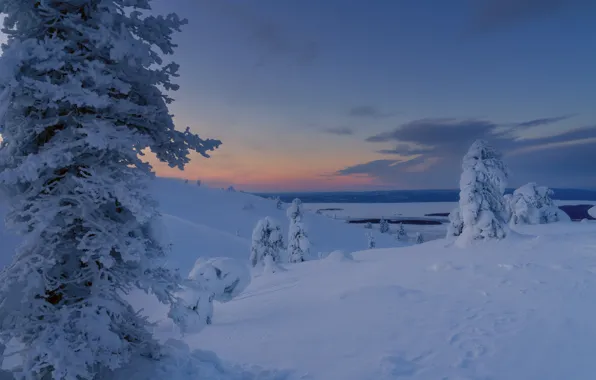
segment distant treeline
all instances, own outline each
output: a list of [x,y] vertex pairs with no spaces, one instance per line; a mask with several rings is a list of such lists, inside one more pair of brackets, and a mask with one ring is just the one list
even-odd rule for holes
[[[254,193],[265,198],[278,197],[284,202],[288,203],[296,198],[300,198],[302,202],[307,203],[408,203],[431,202],[457,202],[459,199],[459,190],[402,190],[380,191],[350,192],[326,192],[278,193],[274,194]],[[554,193],[553,199],[562,200],[571,200],[596,201],[596,190],[574,189],[553,189]],[[505,193],[512,193],[514,189],[508,189]]]

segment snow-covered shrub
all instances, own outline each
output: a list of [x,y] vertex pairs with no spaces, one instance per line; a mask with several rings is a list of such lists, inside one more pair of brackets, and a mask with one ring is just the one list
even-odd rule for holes
[[553,201],[551,197],[554,192],[546,186],[539,186],[535,183],[529,183],[515,190],[512,196],[508,197],[508,208],[510,211],[510,224],[540,224],[551,223],[561,221],[570,221],[568,215],[558,208]]
[[447,229],[447,238],[456,237],[461,235],[463,228],[463,222],[461,214],[459,208],[455,208],[449,215],[448,220],[449,218],[449,223]]
[[253,210],[255,207],[253,203],[249,201],[248,201],[243,205],[242,210],[247,211]]
[[367,229],[372,229],[373,227],[372,223],[371,222],[367,222],[366,224],[365,222],[364,228]]
[[167,106],[174,100],[164,92],[179,88],[171,80],[178,75],[176,63],[162,63],[173,51],[172,35],[186,22],[173,14],[164,17],[148,12],[151,2],[147,0],[65,1],[0,0],[0,11],[5,17],[3,30],[7,36],[0,59],[0,127],[3,141],[0,146],[0,185],[10,208],[6,218],[8,226],[23,236],[23,243],[14,255],[12,263],[0,273],[0,322],[3,341],[19,341],[23,347],[17,354],[22,365],[13,372],[16,379],[55,379],[66,380],[95,379],[98,374],[125,366],[135,355],[157,356],[160,346],[149,330],[149,322],[130,305],[123,294],[138,289],[155,295],[159,301],[170,307],[170,316],[179,324],[183,316],[175,313],[181,304],[174,295],[179,289],[181,277],[164,265],[168,248],[156,236],[153,224],[160,216],[148,189],[152,167],[141,159],[142,152],[151,150],[160,161],[182,170],[189,161],[190,150],[205,155],[219,145],[218,141],[204,140],[189,131],[177,131]]
[[503,196],[507,182],[508,176],[507,168],[501,159],[501,154],[483,140],[477,140],[472,145],[463,160],[462,166],[463,170],[460,181],[460,198],[459,202],[461,217],[463,221],[462,233],[458,238],[458,245],[466,245],[475,240],[496,239],[503,239],[508,235],[507,214]]
[[424,243],[424,239],[421,233],[419,231],[417,234],[416,232],[415,242],[416,244],[420,244]]
[[368,249],[372,249],[376,247],[376,244],[374,236],[372,233],[368,232],[366,235],[367,239],[368,245],[367,244]]
[[381,219],[380,222],[379,229],[381,233],[388,233],[390,228],[389,223],[386,219]]
[[404,223],[400,223],[398,227],[397,231],[395,235],[395,239],[399,241],[403,241],[407,240],[407,233],[403,224]]
[[288,262],[293,263],[297,263],[305,261],[310,257],[310,241],[304,225],[302,222],[291,222],[289,226],[288,247]]
[[228,302],[245,290],[251,281],[250,272],[247,266],[241,261],[225,257],[218,257],[209,259],[200,258],[196,262],[188,277],[189,280],[202,283],[204,287],[214,294],[214,300],[223,303]]
[[284,248],[283,237],[281,227],[276,221],[271,218],[267,217],[258,222],[253,231],[250,259],[251,265],[255,267],[260,264],[263,265],[264,259],[268,256],[270,256],[273,262],[279,262],[281,257],[281,252]]

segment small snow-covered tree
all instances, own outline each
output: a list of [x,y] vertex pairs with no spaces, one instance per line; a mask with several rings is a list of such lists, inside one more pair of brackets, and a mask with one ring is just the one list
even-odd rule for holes
[[310,243],[306,229],[302,221],[302,204],[299,199],[295,199],[289,207],[287,211],[287,215],[289,219],[288,251],[288,261],[292,263],[303,262],[308,258],[310,249]]
[[447,229],[447,238],[460,236],[462,232],[463,228],[463,222],[459,208],[455,208],[449,215],[449,223]]
[[164,57],[173,53],[172,35],[186,22],[174,14],[164,17],[150,14],[150,0],[0,0],[0,12],[5,15],[3,31],[7,38],[0,61],[0,185],[9,202],[8,225],[23,235],[23,240],[10,265],[0,273],[0,312],[1,340],[19,342],[22,347],[18,354],[22,364],[12,372],[16,379],[71,380],[93,379],[125,365],[135,356],[156,354],[160,347],[149,331],[149,322],[132,307],[122,295],[137,289],[151,293],[170,307],[170,316],[179,323],[184,316],[175,293],[180,287],[181,276],[163,266],[168,247],[159,239],[159,213],[148,189],[148,180],[152,178],[151,166],[141,158],[150,149],[160,161],[182,170],[189,161],[190,150],[205,155],[219,145],[219,141],[203,140],[189,131],[177,131],[167,107],[173,99],[164,92],[179,88],[171,79],[177,76],[178,64],[163,62]]
[[508,208],[510,211],[510,224],[540,224],[551,223],[561,221],[569,221],[570,219],[564,212],[557,207],[551,197],[555,193],[546,186],[539,186],[535,183],[529,183],[515,190],[512,196],[508,197]]
[[289,229],[288,246],[288,261],[291,263],[296,263],[305,261],[309,258],[310,254],[310,241],[307,232],[303,223],[301,222],[290,223]]
[[372,229],[372,227],[373,227],[371,222],[367,222],[366,224],[365,222],[364,228],[367,229]]
[[476,140],[464,157],[462,166],[463,170],[460,181],[460,199],[459,203],[461,216],[463,223],[462,232],[458,238],[458,244],[466,245],[475,240],[502,239],[508,235],[507,214],[503,196],[508,178],[508,171],[501,158],[501,154],[483,140]]
[[201,180],[197,180],[196,183],[197,186],[200,187],[202,183]]
[[372,233],[368,232],[366,235],[367,239],[368,245],[367,244],[368,249],[372,249],[376,247],[376,244],[374,236]]
[[288,208],[286,212],[287,216],[289,219],[291,223],[298,222],[302,221],[303,212],[303,208],[302,203],[300,199],[297,198],[293,200],[291,204]]
[[236,190],[233,186],[229,186],[226,190],[226,191],[231,192],[236,192]]
[[387,220],[382,218],[380,221],[379,229],[381,233],[388,233],[390,229],[390,228],[389,224]]
[[420,244],[424,243],[424,240],[422,235],[419,231],[417,234],[416,232],[415,242],[416,244]]
[[407,240],[407,233],[403,224],[404,223],[400,223],[398,227],[397,231],[395,235],[395,239],[399,241],[403,241]]
[[281,252],[284,248],[283,236],[282,234],[281,227],[274,219],[267,217],[260,220],[255,227],[253,231],[250,260],[252,266],[262,265],[266,256],[270,256],[273,262],[279,262],[281,257]]
[[282,202],[280,197],[278,195],[275,199],[276,204],[276,208],[280,210],[283,208],[283,202]]

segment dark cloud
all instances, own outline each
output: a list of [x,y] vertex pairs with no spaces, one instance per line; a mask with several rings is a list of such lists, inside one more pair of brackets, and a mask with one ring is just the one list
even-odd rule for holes
[[415,146],[405,143],[397,143],[394,148],[390,149],[382,149],[377,151],[378,153],[385,154],[394,155],[392,154],[399,155],[416,155],[423,154],[427,152],[433,148],[429,147],[419,146]]
[[524,181],[535,180],[550,186],[564,187],[584,185],[590,177],[596,187],[596,176],[592,175],[594,169],[593,164],[596,160],[596,125],[580,128],[551,136],[530,139],[511,132],[553,123],[564,119],[564,116],[531,120],[519,123],[511,123],[506,127],[490,121],[471,119],[464,120],[448,119],[425,119],[409,122],[394,130],[369,137],[367,141],[379,143],[392,142],[396,144],[394,149],[382,149],[380,153],[406,156],[414,159],[404,161],[396,160],[377,160],[341,169],[334,174],[342,176],[355,174],[364,175],[375,178],[386,184],[390,184],[420,188],[456,187],[460,172],[461,159],[472,142],[479,138],[485,139],[504,153],[505,159],[513,171],[512,184],[516,186]]
[[472,23],[472,30],[478,32],[484,32],[512,25],[516,23],[546,17],[557,14],[566,8],[579,5],[586,5],[590,4],[590,0],[480,0],[472,0],[474,8]]
[[346,127],[337,127],[335,128],[330,128],[323,130],[326,132],[331,134],[340,135],[352,135],[354,134],[354,130],[352,128]]
[[381,111],[377,108],[373,106],[367,105],[362,105],[358,106],[351,107],[348,111],[348,115],[352,117],[365,118],[384,118],[393,116],[395,114],[389,113],[385,113]]
[[527,121],[515,124],[517,125],[515,126],[524,127],[533,127],[551,124],[568,119],[574,115],[564,115],[562,116],[546,118],[541,118]]
[[225,17],[231,19],[247,32],[245,33],[249,38],[257,47],[260,57],[257,63],[258,67],[264,65],[272,58],[282,56],[288,57],[298,64],[309,64],[318,57],[320,50],[317,42],[313,40],[299,36],[293,35],[285,28],[281,24],[253,12],[246,5],[241,2],[223,1],[225,0],[211,1],[203,0],[201,3],[205,10],[216,12],[218,16]]

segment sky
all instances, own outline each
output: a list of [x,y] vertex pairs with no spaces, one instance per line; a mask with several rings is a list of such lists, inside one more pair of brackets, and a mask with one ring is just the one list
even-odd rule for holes
[[518,186],[531,181],[554,187],[596,188],[596,1],[585,0],[153,0],[155,13],[176,12],[190,21],[176,37],[179,47],[172,58],[181,65],[180,90],[171,95],[177,100],[170,108],[179,129],[189,128],[203,137],[220,139],[224,144],[207,159],[196,155],[183,173],[152,161],[158,175],[192,179],[220,187],[232,185],[245,191],[313,191],[458,188],[462,157],[473,140],[483,138],[502,151],[511,172],[510,186]]

